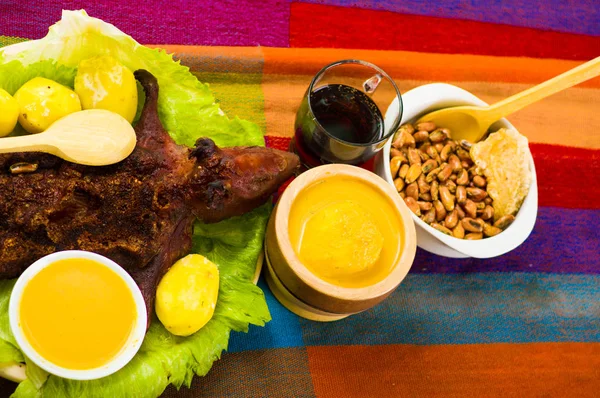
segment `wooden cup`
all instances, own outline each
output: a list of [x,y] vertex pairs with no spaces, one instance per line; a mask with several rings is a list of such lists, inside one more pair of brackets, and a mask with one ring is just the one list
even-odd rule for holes
[[[313,168],[297,177],[284,192],[270,217],[265,240],[265,256],[267,264],[267,281],[276,298],[285,306],[297,315],[310,319],[321,321],[336,320],[371,308],[382,301],[393,292],[407,274],[413,262],[416,250],[416,234],[410,211],[395,190],[377,175],[358,167],[339,164],[332,164]],[[397,239],[402,239],[400,253],[397,263],[392,266],[388,275],[382,280],[370,286],[355,288],[338,286],[320,279],[302,264],[292,247],[289,236],[289,214],[294,201],[303,190],[317,181],[336,176],[356,179],[371,186],[378,193],[385,196],[397,213],[398,218],[403,222],[400,228],[402,232]]]

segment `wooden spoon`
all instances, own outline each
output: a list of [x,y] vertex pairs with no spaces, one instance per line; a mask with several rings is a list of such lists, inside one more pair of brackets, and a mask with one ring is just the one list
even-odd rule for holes
[[92,166],[100,166],[114,164],[126,158],[134,150],[136,143],[136,134],[130,123],[118,114],[110,111],[98,109],[91,109],[72,113],[58,120],[42,133],[15,137],[0,138],[0,153],[31,152],[43,152],[51,154],[71,162]]
[[428,121],[432,121],[438,126],[448,128],[452,133],[452,139],[459,140],[464,139],[471,142],[477,142],[484,136],[491,124],[506,116],[546,97],[580,83],[600,75],[600,57],[598,57],[549,80],[487,107],[462,106],[447,108],[432,112],[420,118],[417,123]]

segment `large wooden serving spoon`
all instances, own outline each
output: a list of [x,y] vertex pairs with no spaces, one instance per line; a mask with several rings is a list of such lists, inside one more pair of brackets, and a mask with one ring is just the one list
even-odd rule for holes
[[51,154],[71,162],[91,166],[102,166],[116,163],[126,158],[134,150],[136,143],[136,134],[130,123],[118,114],[107,110],[93,109],[72,113],[58,120],[42,133],[15,137],[0,138],[0,153],[31,152],[43,152]]
[[600,75],[600,57],[598,57],[549,80],[487,107],[461,106],[447,108],[432,112],[420,118],[417,123],[428,121],[433,121],[436,125],[450,129],[454,140],[466,140],[472,142],[476,142],[480,140],[494,122],[548,96]]

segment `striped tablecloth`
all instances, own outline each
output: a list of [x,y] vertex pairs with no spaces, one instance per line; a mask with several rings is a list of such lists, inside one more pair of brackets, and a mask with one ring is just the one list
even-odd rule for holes
[[[538,174],[540,212],[534,231],[523,245],[506,255],[487,260],[441,258],[419,250],[409,276],[388,300],[371,310],[335,323],[316,323],[299,318],[280,306],[261,280],[273,319],[265,328],[252,328],[248,334],[232,334],[229,350],[205,378],[195,378],[191,390],[168,389],[163,396],[298,397],[495,396],[594,397],[600,394],[600,83],[599,77],[545,100],[509,117],[515,126],[529,138]],[[135,2],[115,1],[98,2],[30,0],[1,0],[0,9],[0,44],[5,45],[27,38],[42,38],[50,24],[60,19],[60,9],[85,8],[90,15],[106,20],[140,41],[165,48],[193,70],[200,80],[208,82],[226,113],[256,122],[264,130],[268,146],[287,148],[298,104],[312,76],[324,65],[337,59],[356,58],[371,61],[390,73],[402,91],[430,82],[447,82],[467,89],[490,104],[600,55],[600,4],[596,1],[525,0],[485,1],[443,0],[435,2],[374,0],[350,1],[229,0],[217,2],[180,0]],[[12,384],[5,382],[0,385],[0,395],[9,395]]]

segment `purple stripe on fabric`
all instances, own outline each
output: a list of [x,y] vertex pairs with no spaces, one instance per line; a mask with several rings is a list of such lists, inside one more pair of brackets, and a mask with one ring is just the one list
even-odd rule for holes
[[483,1],[469,0],[443,0],[433,1],[411,0],[303,0],[299,2],[391,11],[401,13],[448,18],[466,19],[476,21],[506,24],[510,25],[592,35],[600,35],[600,5],[597,0],[580,1],[570,0],[490,0]]
[[459,273],[500,271],[517,272],[547,272],[563,274],[570,273],[600,274],[600,236],[598,230],[600,223],[600,210],[569,209],[550,207],[540,207],[534,231],[523,244],[514,250],[502,256],[490,259],[453,259],[440,257],[419,249],[410,273]]
[[89,15],[113,24],[143,44],[221,45],[234,46],[268,46],[287,47],[289,43],[289,2],[280,0],[225,0],[219,1],[199,0],[195,1],[177,0],[166,1],[152,0],[141,2],[122,0],[116,0],[93,2],[87,1],[5,0],[0,3],[0,35],[23,37],[34,39],[40,38],[46,35],[48,27],[60,19],[62,9],[85,9]]

